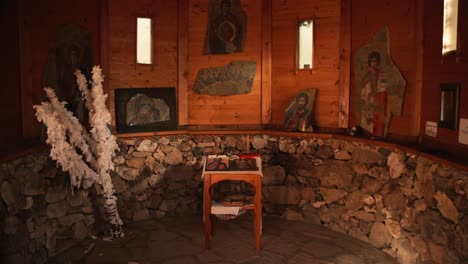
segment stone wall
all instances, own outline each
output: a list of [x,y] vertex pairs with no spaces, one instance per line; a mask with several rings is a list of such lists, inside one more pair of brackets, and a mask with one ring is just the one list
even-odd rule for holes
[[[306,139],[259,135],[251,137],[250,152],[257,152],[262,155],[264,175],[263,182],[263,198],[264,214],[278,214],[288,219],[306,221],[312,224],[319,224],[365,241],[398,258],[401,263],[457,263],[468,259],[468,201],[468,173],[445,166],[424,158],[398,150],[339,139]],[[247,145],[245,136],[167,136],[149,138],[119,139],[119,153],[115,159],[116,169],[111,175],[116,191],[120,213],[125,223],[171,215],[202,214],[202,184],[201,177],[202,159],[203,155],[247,151]],[[96,231],[91,225],[95,222],[90,198],[95,191],[79,191],[81,203],[73,203],[68,181],[68,177],[55,168],[55,163],[48,158],[46,153],[39,153],[2,165],[0,179],[3,202],[0,206],[3,241],[20,241],[12,248],[1,249],[11,255],[20,252],[35,255],[55,254],[67,246],[63,243],[54,243],[59,237],[70,243]],[[217,186],[217,192],[223,195],[239,193],[252,194],[250,186],[242,182],[223,182]]]
[[297,219],[323,225],[335,231],[347,234],[369,243],[389,254],[398,258],[401,263],[457,263],[468,258],[468,220],[466,216],[468,209],[468,173],[435,163],[427,159],[392,149],[333,139],[325,140],[305,140],[285,138],[277,140],[279,152],[270,156],[265,156],[266,160],[263,195],[265,212],[280,213],[290,219]]
[[56,168],[55,162],[51,161],[47,152],[41,152],[20,158],[11,162],[7,162],[0,165],[0,191],[1,195],[0,208],[0,263],[45,263],[49,257],[59,254],[95,232],[95,218],[93,214],[94,209],[90,197],[91,192],[83,190],[73,192],[70,186],[68,175]]
[[[251,139],[250,150],[262,154],[264,175],[263,182],[263,205],[265,214],[279,214],[289,219],[307,221],[313,224],[320,224],[338,232],[344,233],[369,243],[395,257],[402,263],[420,263],[424,262],[453,263],[468,259],[468,220],[465,216],[468,211],[468,174],[415,155],[408,154],[399,150],[336,139],[311,139],[287,138],[258,135]],[[126,221],[163,217],[165,215],[201,214],[202,184],[200,177],[202,155],[247,150],[246,138],[242,136],[172,136],[147,139],[120,140],[121,151],[116,161],[118,165],[113,180],[117,187],[121,213]],[[247,184],[224,182],[217,190],[226,194],[252,192]]]

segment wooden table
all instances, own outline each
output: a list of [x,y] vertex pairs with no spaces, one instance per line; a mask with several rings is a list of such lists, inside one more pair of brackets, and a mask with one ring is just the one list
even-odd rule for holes
[[209,250],[212,231],[211,207],[212,203],[211,192],[211,188],[213,185],[222,181],[229,180],[243,181],[252,185],[255,190],[254,202],[252,210],[253,210],[253,226],[256,249],[259,252],[261,245],[262,219],[262,205],[261,198],[262,194],[261,189],[262,184],[261,180],[262,176],[261,161],[258,156],[257,164],[259,164],[259,171],[203,171],[204,187],[204,210],[205,232],[205,248]]

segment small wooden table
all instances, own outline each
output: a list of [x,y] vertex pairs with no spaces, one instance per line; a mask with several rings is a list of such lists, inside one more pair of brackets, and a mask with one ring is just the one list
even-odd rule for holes
[[213,185],[222,181],[229,180],[243,181],[249,183],[254,187],[255,191],[253,210],[254,215],[253,218],[253,227],[256,246],[256,250],[259,251],[261,246],[262,218],[262,205],[261,198],[262,194],[261,189],[262,184],[261,182],[262,174],[261,161],[260,157],[257,157],[257,163],[258,171],[205,171],[204,169],[202,176],[204,180],[204,210],[205,232],[205,249],[209,249],[212,231],[211,206],[212,205],[211,190],[210,190]]

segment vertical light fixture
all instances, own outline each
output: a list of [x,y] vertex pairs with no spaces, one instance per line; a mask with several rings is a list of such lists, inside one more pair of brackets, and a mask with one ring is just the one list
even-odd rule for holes
[[152,19],[148,18],[138,17],[137,20],[137,63],[142,64],[152,64]]
[[458,0],[444,0],[444,6],[443,29],[443,33],[442,54],[448,53],[452,51],[456,51],[457,49],[458,13]]
[[299,20],[298,25],[298,41],[297,62],[297,69],[312,69],[313,65],[313,20]]

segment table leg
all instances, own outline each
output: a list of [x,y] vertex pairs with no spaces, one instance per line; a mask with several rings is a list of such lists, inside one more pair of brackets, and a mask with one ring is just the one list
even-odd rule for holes
[[212,230],[211,215],[211,195],[210,191],[211,183],[211,174],[210,176],[209,174],[204,176],[204,210],[205,232],[205,249],[209,249],[210,245],[211,235]]
[[255,182],[255,188],[256,186],[254,201],[255,199],[254,214],[255,214],[254,219],[254,226],[255,224],[254,232],[256,244],[256,248],[257,252],[260,250],[261,244],[261,232],[262,212],[261,214],[262,209],[261,196],[262,196],[261,187],[261,181],[260,176],[257,176]]

